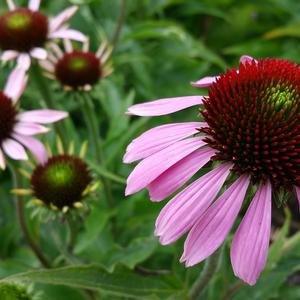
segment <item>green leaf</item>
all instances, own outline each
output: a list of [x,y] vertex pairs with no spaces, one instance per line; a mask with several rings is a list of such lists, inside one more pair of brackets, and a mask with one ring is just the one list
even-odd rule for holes
[[78,288],[93,290],[120,297],[126,297],[130,299],[153,299],[153,296],[160,297],[159,299],[166,299],[167,296],[178,292],[179,288],[178,283],[176,283],[166,276],[146,277],[139,276],[128,270],[120,270],[110,273],[103,267],[99,265],[82,265],[80,266],[76,266],[47,270],[32,271],[15,275],[2,280],[2,282],[19,281],[27,283],[28,282],[41,283],[55,285],[60,285]]

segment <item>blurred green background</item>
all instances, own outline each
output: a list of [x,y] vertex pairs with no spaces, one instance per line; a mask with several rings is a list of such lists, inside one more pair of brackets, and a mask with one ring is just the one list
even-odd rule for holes
[[[95,299],[187,299],[187,292],[203,268],[203,263],[187,270],[179,262],[183,246],[183,239],[170,246],[161,246],[153,235],[155,219],[164,203],[151,203],[145,190],[128,198],[124,197],[125,179],[133,167],[122,164],[122,157],[128,143],[142,132],[156,125],[174,121],[197,120],[197,110],[190,110],[159,118],[144,118],[128,117],[124,113],[131,104],[167,97],[186,95],[204,95],[207,91],[191,87],[190,82],[205,76],[218,74],[233,66],[238,66],[239,57],[245,53],[256,58],[273,57],[288,59],[300,64],[300,0],[271,0],[259,1],[229,0],[72,0],[43,0],[42,11],[52,17],[69,5],[76,4],[80,6],[78,13],[70,20],[71,27],[78,29],[90,37],[92,50],[96,50],[104,37],[111,41],[115,39],[115,49],[112,57],[114,73],[95,87],[92,93],[102,135],[105,158],[104,166],[97,166],[93,160],[93,151],[91,143],[87,157],[95,177],[101,175],[111,180],[113,191],[113,208],[108,208],[103,202],[101,190],[90,202],[90,212],[77,222],[78,235],[72,254],[67,250],[69,231],[64,220],[51,220],[44,222],[32,214],[35,209],[28,207],[27,212],[32,234],[56,267],[71,265],[70,269],[43,273],[29,273],[20,277],[38,299],[49,300],[82,300],[91,298],[83,289],[93,289]],[[300,227],[297,205],[293,204],[284,213],[282,209],[276,211],[273,227],[273,239],[267,267],[256,286],[248,287],[234,277],[229,260],[230,237],[223,248],[220,269],[199,299],[218,300],[234,299],[269,300],[293,300],[300,299],[300,240],[297,231]],[[9,192],[12,186],[10,172],[1,172],[0,199],[0,276],[3,277],[39,268],[39,264],[22,237],[16,217],[14,202]],[[72,94],[64,92],[56,82],[49,82],[58,108],[70,112],[71,119],[67,122],[69,139],[75,141],[78,148],[86,138],[86,130],[79,106]],[[34,84],[29,79],[29,86],[21,100],[21,107],[28,110],[45,106]],[[124,21],[119,37],[115,35],[121,7],[126,4]],[[11,64],[2,67],[1,82],[3,86]],[[0,10],[3,14],[7,9],[5,1],[0,0]],[[53,144],[54,133],[43,138]],[[27,1],[15,0],[19,6],[27,6]]]

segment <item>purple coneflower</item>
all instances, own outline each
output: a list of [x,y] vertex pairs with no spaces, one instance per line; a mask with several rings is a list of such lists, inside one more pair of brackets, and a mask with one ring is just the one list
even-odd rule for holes
[[42,143],[33,137],[35,135],[48,132],[49,129],[39,124],[53,123],[67,117],[68,113],[60,111],[50,110],[44,109],[25,112],[18,112],[17,102],[24,90],[27,80],[24,69],[16,68],[10,75],[3,91],[0,91],[0,162],[0,166],[3,170],[6,166],[4,157],[4,153],[12,159],[17,160],[27,160],[28,158],[24,147],[28,149],[36,158],[41,163],[45,162],[47,155],[46,151]]
[[41,67],[45,70],[46,76],[54,80],[58,80],[62,85],[68,89],[83,90],[88,91],[102,78],[109,76],[113,70],[111,65],[108,61],[112,51],[112,49],[105,40],[100,46],[96,53],[89,51],[89,42],[88,40],[84,42],[81,50],[74,50],[72,44],[69,40],[64,40],[65,52],[62,51],[58,46],[53,44],[51,54],[46,60],[40,62]]
[[[172,198],[162,210],[156,222],[155,234],[160,237],[161,244],[172,243],[188,232],[181,261],[187,266],[191,266],[204,260],[219,248],[230,231],[239,213],[248,190],[249,198],[251,190],[256,190],[247,211],[234,236],[231,247],[231,261],[235,275],[251,285],[255,283],[266,263],[269,245],[271,225],[271,208],[272,196],[279,192],[292,193],[300,199],[300,66],[288,61],[277,59],[261,59],[257,61],[247,56],[243,56],[238,69],[229,70],[217,77],[206,77],[193,84],[201,87],[208,86],[208,96],[193,96],[158,100],[130,107],[128,113],[141,116],[156,116],[169,114],[189,107],[202,105],[200,112],[205,122],[189,122],[164,125],[151,129],[134,140],[128,147],[124,159],[126,163],[142,159],[128,178],[126,195],[134,194],[144,188],[148,189],[152,201],[160,201],[177,191],[203,167],[210,162],[211,170],[185,187]],[[226,190],[221,193],[221,189],[226,186]]]
[[17,58],[19,66],[22,66],[25,70],[29,69],[31,62],[31,57],[42,60],[47,58],[47,52],[44,48],[46,42],[50,40],[66,38],[84,42],[86,38],[82,33],[74,29],[70,29],[66,26],[66,22],[74,15],[78,8],[77,6],[71,6],[63,11],[50,21],[48,21],[48,17],[39,11],[40,0],[29,0],[28,8],[17,8],[13,0],[6,0],[10,11],[4,15],[0,17],[0,47],[4,52],[1,57],[1,61],[8,61]]

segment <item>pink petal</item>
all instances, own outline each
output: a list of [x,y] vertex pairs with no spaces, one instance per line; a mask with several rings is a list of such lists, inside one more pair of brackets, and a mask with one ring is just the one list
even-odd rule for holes
[[222,164],[203,176],[187,187],[170,201],[168,203],[162,210],[156,222],[156,226],[155,235],[160,236],[160,242],[163,244],[168,244],[174,242],[191,228],[203,214],[214,200],[224,183],[229,173],[232,166],[231,164]]
[[296,186],[295,187],[296,195],[298,200],[299,208],[300,211],[300,188]]
[[75,40],[80,42],[84,42],[87,39],[85,35],[82,33],[76,30],[70,29],[60,29],[51,33],[50,32],[49,38],[52,39],[66,39]]
[[195,87],[201,87],[199,88],[208,87],[214,83],[219,77],[220,76],[208,76],[206,77],[205,77],[195,82],[192,82],[191,85]]
[[37,110],[19,113],[18,116],[18,120],[22,122],[37,123],[45,124],[50,123],[56,122],[67,117],[68,113],[67,112],[52,110],[47,109],[43,109],[41,110]]
[[43,60],[39,62],[40,66],[46,71],[50,73],[54,73],[55,69],[55,67],[53,63],[47,60]]
[[250,285],[254,285],[263,269],[267,260],[271,228],[271,208],[272,188],[269,181],[265,184],[261,184],[256,193],[255,196],[251,202],[246,214],[238,228],[233,240],[231,248],[231,260],[235,275],[243,280]]
[[64,10],[54,18],[50,21],[50,32],[53,32],[60,28],[65,23],[75,14],[78,9],[78,6],[71,6]]
[[11,50],[6,50],[6,52],[5,50],[1,56],[1,61],[6,62],[11,60],[16,59],[19,54],[17,51]]
[[167,147],[177,141],[193,134],[199,133],[197,129],[206,125],[206,123],[196,122],[186,122],[182,123],[176,123],[159,126],[151,129],[147,131],[137,138],[132,141],[127,147],[123,162],[130,163],[136,160],[142,159],[159,151]]
[[248,176],[243,175],[236,180],[207,210],[193,227],[190,232],[185,242],[184,248],[184,252],[180,260],[181,262],[186,261],[186,266],[188,267],[200,262],[205,259],[218,249],[225,239],[229,232],[239,212],[245,196],[250,180]]
[[26,53],[23,53],[19,55],[17,61],[17,66],[21,68],[25,70],[23,71],[28,71],[28,68],[29,70],[31,64],[31,60],[30,56]]
[[14,138],[24,145],[35,157],[39,163],[44,164],[48,159],[48,155],[45,146],[41,142],[34,138],[29,136],[24,136],[17,134],[13,134]]
[[4,94],[10,98],[15,102],[19,99],[22,94],[23,93],[27,83],[28,77],[26,76],[26,72],[23,68],[16,67],[10,74],[7,80],[7,82],[4,88]]
[[198,105],[202,104],[202,99],[203,101],[204,96],[185,96],[187,97],[166,98],[140,104],[134,105],[128,108],[127,114],[133,115],[144,116],[156,116],[165,115],[182,110],[189,107]]
[[33,11],[35,11],[39,10],[40,4],[40,0],[29,0],[29,3],[28,8]]
[[13,0],[6,0],[7,4],[9,8],[9,10],[15,10],[16,8],[16,6]]
[[69,39],[65,39],[63,40],[64,46],[64,48],[67,53],[70,53],[74,51],[72,43]]
[[135,168],[130,175],[127,180],[127,185],[125,194],[129,195],[139,191],[144,188],[170,167],[197,149],[203,146],[205,143],[202,141],[203,137],[196,137],[184,140],[183,140],[171,145],[168,147],[148,157],[139,163]]
[[14,140],[10,139],[6,139],[2,144],[2,148],[7,155],[11,158],[15,160],[27,160],[28,158],[28,157],[23,146]]
[[252,57],[247,55],[243,55],[242,57],[241,55],[240,62],[240,63],[244,64],[244,65],[248,63],[250,63],[254,61],[257,62],[257,60],[256,60]]
[[47,131],[51,130],[41,125],[37,124],[24,122],[25,123],[19,122],[15,125],[14,130],[14,132],[19,133],[17,134],[27,135],[25,136],[30,135],[28,136],[39,134],[49,132]]
[[199,170],[206,164],[215,153],[214,149],[208,148],[203,148],[198,150],[197,150],[178,162],[163,173],[153,181],[150,184],[147,188],[148,188],[151,200],[154,201],[160,201],[172,194],[174,192],[182,186]]
[[46,50],[42,48],[34,48],[30,53],[33,58],[40,60],[45,60],[47,58],[48,54]]
[[0,148],[0,168],[3,170],[5,170],[6,166],[6,164],[3,152]]

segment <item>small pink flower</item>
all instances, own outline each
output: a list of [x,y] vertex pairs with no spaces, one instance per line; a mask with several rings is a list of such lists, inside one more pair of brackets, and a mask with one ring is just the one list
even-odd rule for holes
[[68,38],[83,42],[87,39],[81,32],[67,27],[66,22],[74,15],[78,8],[77,6],[72,6],[66,9],[49,21],[47,16],[38,11],[40,6],[40,0],[29,0],[28,8],[17,8],[13,0],[6,0],[10,11],[4,15],[0,17],[0,47],[4,52],[1,57],[1,60],[5,62],[10,60],[17,59],[18,66],[28,70],[31,63],[31,57],[40,60],[46,59],[48,54],[44,47],[47,42],[51,40]]
[[[157,218],[155,233],[163,244],[172,243],[188,232],[181,260],[189,267],[204,260],[219,248],[230,231],[240,211],[249,186],[257,190],[246,213],[235,234],[231,248],[231,260],[235,275],[251,285],[255,284],[266,263],[269,245],[271,226],[271,210],[272,194],[276,194],[279,190],[294,194],[300,200],[300,66],[285,60],[273,59],[255,60],[248,56],[243,56],[240,61],[239,69],[227,70],[225,74],[213,77],[206,77],[192,84],[199,87],[208,87],[208,96],[192,96],[163,99],[131,106],[128,110],[128,114],[143,116],[156,116],[165,115],[194,106],[199,106],[204,122],[195,122],[175,123],[156,127],[147,131],[131,142],[124,157],[125,163],[141,160],[127,179],[126,196],[135,193],[144,188],[148,189],[152,201],[161,201],[178,191],[162,210]],[[214,168],[188,185],[184,186],[203,166],[214,160]],[[224,184],[228,188],[221,193]]]
[[18,112],[17,102],[24,90],[27,82],[27,78],[25,72],[22,68],[16,68],[10,75],[3,91],[0,91],[0,122],[1,126],[0,131],[0,167],[4,170],[6,165],[4,155],[4,153],[12,159],[17,160],[27,160],[28,158],[24,147],[28,149],[42,165],[47,159],[47,153],[43,144],[32,136],[39,134],[45,133],[50,130],[40,124],[52,123],[67,117],[69,113],[59,111],[44,109],[25,112]]
[[64,41],[65,52],[64,52],[55,44],[51,44],[51,58],[39,62],[42,68],[43,68],[47,77],[54,80],[58,80],[66,89],[72,89],[90,91],[93,85],[95,85],[99,80],[108,76],[112,73],[113,69],[109,59],[113,49],[108,45],[106,41],[102,42],[95,54],[89,50],[89,40],[87,39],[82,46],[82,50],[74,50],[71,41],[66,39]]

